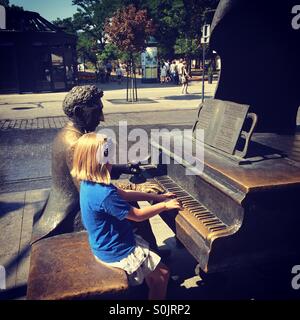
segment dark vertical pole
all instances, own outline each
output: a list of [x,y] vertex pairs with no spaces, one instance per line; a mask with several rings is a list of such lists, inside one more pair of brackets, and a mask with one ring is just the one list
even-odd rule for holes
[[134,101],[138,102],[137,101],[138,99],[137,96],[137,83],[136,74],[135,65],[134,68],[134,86],[135,96]]
[[129,100],[127,99],[129,99],[128,95],[129,91],[128,93],[129,87],[129,69],[130,67],[127,63],[127,68],[126,66],[127,72],[127,83],[126,98],[127,103]]
[[202,75],[202,102],[204,102],[205,86],[205,45],[203,42],[203,50],[202,65],[203,70]]
[[131,102],[134,102],[134,70],[133,61],[133,57],[131,54]]

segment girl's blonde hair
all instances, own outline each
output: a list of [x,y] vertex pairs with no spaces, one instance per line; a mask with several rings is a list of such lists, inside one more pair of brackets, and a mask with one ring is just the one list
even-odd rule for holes
[[73,161],[73,167],[71,171],[71,175],[75,178],[80,181],[85,180],[100,183],[106,184],[110,184],[110,174],[106,163],[99,163],[97,153],[100,150],[102,150],[104,145],[107,141],[107,137],[103,135],[98,135],[95,133],[87,133],[80,137],[75,144],[74,156]]

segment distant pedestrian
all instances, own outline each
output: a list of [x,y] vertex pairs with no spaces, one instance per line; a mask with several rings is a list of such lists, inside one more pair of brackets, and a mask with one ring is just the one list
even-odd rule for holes
[[173,83],[176,84],[178,83],[178,79],[177,68],[175,60],[171,63],[170,68],[170,76]]
[[170,63],[168,59],[167,61],[164,62],[166,63],[164,63],[166,67],[166,82],[169,82],[171,80],[170,75]]
[[160,70],[160,80],[161,84],[166,82],[167,71],[167,67],[166,67],[165,63],[162,63]]
[[106,72],[105,68],[103,64],[100,64],[98,73],[100,82],[103,83],[105,82]]
[[183,69],[183,59],[180,59],[178,64],[177,64],[178,80],[178,84],[182,84],[181,77],[182,77]]
[[112,70],[112,64],[109,62],[107,62],[106,65],[106,82],[110,82],[110,78]]
[[186,61],[183,61],[183,64],[181,76],[182,89],[181,93],[183,94],[187,94],[190,93],[186,90],[188,90],[188,85],[190,78],[190,76],[187,70],[187,68]]
[[120,66],[119,64],[116,69],[116,73],[117,79],[118,84],[121,84],[123,75],[123,71]]

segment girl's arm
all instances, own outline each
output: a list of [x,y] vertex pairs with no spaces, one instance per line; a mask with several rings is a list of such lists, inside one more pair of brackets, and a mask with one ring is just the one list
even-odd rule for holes
[[154,193],[150,193],[140,192],[128,190],[122,190],[118,188],[118,194],[125,200],[129,202],[140,201],[148,201],[161,202],[171,198],[174,198],[175,196],[174,194],[170,193],[168,193],[160,195]]
[[127,219],[139,222],[146,220],[164,211],[168,211],[174,209],[181,209],[181,205],[177,199],[173,199],[165,202],[158,203],[149,207],[146,207],[141,209],[133,207],[132,206],[127,216]]

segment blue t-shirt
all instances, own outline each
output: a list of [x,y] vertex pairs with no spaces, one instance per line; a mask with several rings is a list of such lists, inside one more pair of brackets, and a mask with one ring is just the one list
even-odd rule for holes
[[82,181],[80,185],[80,203],[82,219],[83,223],[89,234],[89,242],[93,253],[101,260],[105,262],[117,262],[129,255],[135,249],[135,239],[131,223],[126,218],[131,207],[125,200],[120,197],[115,186],[111,184],[107,185],[86,181]]

